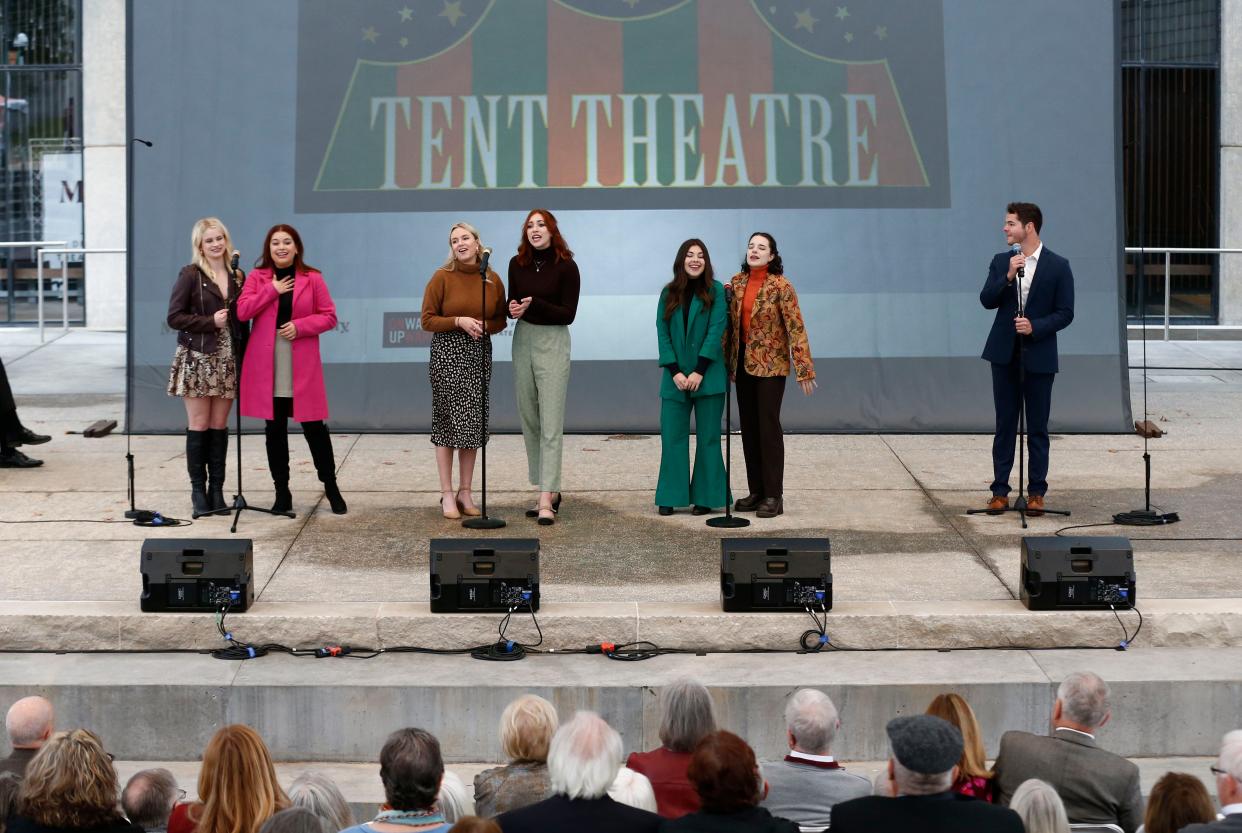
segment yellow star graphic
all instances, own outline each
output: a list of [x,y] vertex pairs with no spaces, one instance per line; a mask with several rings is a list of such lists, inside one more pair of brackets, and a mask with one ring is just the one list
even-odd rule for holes
[[843,6],[839,6],[834,16],[839,20],[845,21],[844,20],[851,15],[847,7]]
[[877,26],[874,32],[876,37],[882,40],[887,38],[887,27],[883,26]]
[[852,43],[854,36],[852,32],[847,32],[844,36],[844,40],[848,43]]
[[401,47],[408,47],[409,43],[409,39],[407,37],[403,37],[399,39],[399,43]]
[[362,36],[364,40],[374,44],[376,43],[379,35],[378,31],[374,27],[368,26],[366,29],[362,30]]
[[444,8],[439,15],[448,19],[451,25],[455,27],[457,22],[466,14],[461,7],[461,0],[444,0]]
[[405,7],[398,11],[401,22],[411,22],[413,15],[413,10],[408,7]]
[[815,24],[819,22],[817,18],[813,18],[809,8],[801,12],[795,13],[796,21],[795,30],[800,29],[804,29],[810,33],[813,33],[813,28]]

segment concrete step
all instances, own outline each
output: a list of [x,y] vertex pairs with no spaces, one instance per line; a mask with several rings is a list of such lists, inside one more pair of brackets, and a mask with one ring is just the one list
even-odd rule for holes
[[[317,772],[332,778],[350,804],[356,820],[361,821],[373,818],[384,798],[376,763],[289,762],[276,765],[279,782],[286,787],[302,772]],[[1139,767],[1143,796],[1148,796],[1152,787],[1161,776],[1170,771],[1185,772],[1196,776],[1204,783],[1211,795],[1216,796],[1215,778],[1211,776],[1209,769],[1215,762],[1215,758],[1205,757],[1132,758]],[[123,784],[135,772],[152,767],[162,767],[171,771],[187,794],[187,800],[197,800],[197,779],[200,767],[200,761],[118,761],[114,762]],[[470,762],[449,764],[446,769],[458,775],[470,791],[476,774],[497,764],[491,763]],[[888,764],[883,760],[870,761],[843,761],[848,770],[873,780]]]
[[658,688],[682,675],[692,675],[713,690],[722,725],[749,739],[762,759],[784,754],[783,704],[792,690],[809,685],[827,691],[839,708],[843,725],[835,751],[845,760],[881,760],[889,754],[883,727],[892,716],[922,712],[937,693],[954,690],[967,698],[979,717],[988,754],[995,755],[1001,733],[1009,729],[1046,732],[1057,683],[1072,671],[1090,668],[1111,682],[1114,717],[1100,736],[1105,748],[1132,757],[1215,756],[1222,734],[1238,727],[1242,708],[1242,648],[1131,649],[1125,653],[1111,650],[864,652],[672,655],[641,662],[616,662],[597,655],[536,655],[519,662],[487,663],[460,656],[393,654],[371,659],[313,659],[276,655],[239,663],[193,654],[0,654],[0,705],[34,692],[53,700],[61,727],[86,726],[100,730],[110,752],[125,760],[196,760],[213,732],[225,723],[244,722],[261,732],[277,760],[340,762],[374,760],[388,732],[403,726],[422,726],[438,735],[449,761],[499,761],[498,718],[505,705],[521,693],[534,692],[550,699],[564,717],[579,709],[597,710],[621,732],[627,752],[658,745]]

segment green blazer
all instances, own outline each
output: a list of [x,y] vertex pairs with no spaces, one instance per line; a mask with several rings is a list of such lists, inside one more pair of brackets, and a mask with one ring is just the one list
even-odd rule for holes
[[692,296],[685,325],[680,310],[675,310],[671,318],[665,319],[664,310],[667,299],[667,286],[661,293],[657,310],[656,326],[659,350],[659,364],[663,367],[674,364],[687,376],[696,369],[700,355],[710,360],[699,389],[692,394],[679,390],[673,382],[673,373],[667,370],[663,375],[660,392],[661,398],[686,401],[690,398],[724,394],[726,379],[722,342],[727,323],[727,312],[724,287],[720,282],[713,280],[711,290],[711,306],[707,311],[697,294]]

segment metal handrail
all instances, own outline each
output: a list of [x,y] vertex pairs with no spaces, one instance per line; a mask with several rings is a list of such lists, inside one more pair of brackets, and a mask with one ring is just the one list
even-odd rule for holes
[[[1164,295],[1163,338],[1166,342],[1170,340],[1170,309],[1171,287],[1171,254],[1242,254],[1242,248],[1203,248],[1181,247],[1125,247],[1123,252],[1137,254],[1164,254]],[[1143,313],[1145,319],[1145,309]]]
[[[5,241],[0,243],[0,249],[23,248],[31,247],[35,248],[53,246],[66,246],[68,241]],[[42,304],[41,285],[40,288],[38,301],[40,309],[40,315],[41,341],[43,340],[42,333]],[[10,292],[14,291],[15,287],[10,287]]]
[[[37,253],[37,270],[38,322],[39,334],[41,344],[45,341],[44,329],[45,331],[43,287],[44,254],[94,254],[99,253],[122,254],[127,252],[125,248],[38,248]],[[63,332],[68,332],[68,258],[62,258],[61,270],[62,274],[62,290],[61,295]]]

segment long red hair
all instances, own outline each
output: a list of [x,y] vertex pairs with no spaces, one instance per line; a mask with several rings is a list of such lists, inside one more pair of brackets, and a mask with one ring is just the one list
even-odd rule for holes
[[558,224],[553,214],[546,209],[536,208],[529,212],[522,224],[521,239],[518,248],[517,259],[518,263],[524,266],[530,266],[533,261],[535,249],[529,242],[526,232],[526,228],[532,217],[538,214],[542,216],[546,224],[551,237],[550,247],[553,252],[554,261],[567,260],[572,259],[573,253],[568,247],[560,232]]
[[318,270],[303,261],[304,249],[302,239],[296,229],[290,225],[281,223],[270,228],[265,237],[261,254],[256,261],[256,267],[275,271],[276,266],[272,257],[270,247],[273,236],[279,232],[287,232],[295,243],[296,252],[292,265],[296,273],[304,273]]

